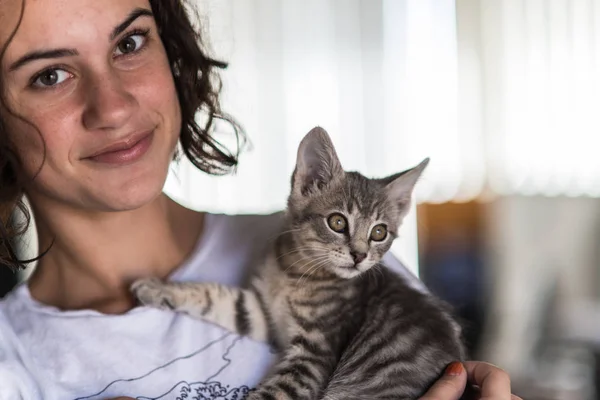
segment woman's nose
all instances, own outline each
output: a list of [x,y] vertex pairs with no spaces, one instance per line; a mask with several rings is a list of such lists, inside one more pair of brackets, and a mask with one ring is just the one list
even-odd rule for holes
[[83,123],[88,130],[109,130],[121,128],[126,125],[138,106],[135,96],[127,90],[127,88],[116,73],[107,73],[99,77],[92,78],[87,86],[83,95],[85,106],[83,114]]

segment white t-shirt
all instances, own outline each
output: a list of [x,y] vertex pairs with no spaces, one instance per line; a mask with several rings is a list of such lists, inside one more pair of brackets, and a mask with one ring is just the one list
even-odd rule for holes
[[[217,326],[177,313],[139,306],[122,315],[108,315],[93,310],[61,311],[33,300],[26,284],[21,284],[0,301],[0,400],[94,400],[125,396],[143,400],[210,399],[241,400],[247,391],[258,384],[275,360],[275,355],[267,345],[229,332]],[[238,286],[244,284],[253,267],[257,265],[279,230],[282,218],[280,213],[268,215],[238,215],[206,214],[205,231],[189,259],[172,274],[171,281],[209,281]],[[401,272],[417,285],[421,283],[395,259],[387,254],[385,263]]]

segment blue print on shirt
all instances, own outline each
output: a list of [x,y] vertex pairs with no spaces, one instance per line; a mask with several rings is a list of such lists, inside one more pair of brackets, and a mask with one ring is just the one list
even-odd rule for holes
[[[203,400],[243,400],[250,391],[249,388],[245,387],[231,389],[224,387],[218,382],[212,382],[208,383],[195,383],[191,384],[183,383],[179,384],[173,391],[162,397],[157,398],[156,400],[170,399]],[[145,400],[145,398],[138,398],[141,400]]]
[[[106,399],[108,393],[117,393],[121,395],[131,393],[133,387],[142,392],[144,388],[156,386],[156,375],[165,374],[169,367],[185,365],[197,357],[206,357],[207,363],[214,367],[212,375],[198,382],[181,381],[163,388],[159,393],[137,395],[136,399],[141,400],[243,400],[251,390],[246,386],[234,388],[217,381],[218,376],[230,366],[231,360],[228,355],[241,338],[231,333],[227,333],[192,353],[188,355],[174,359],[163,365],[156,368],[141,376],[125,379],[119,379],[112,382],[99,392],[85,397],[80,397],[74,400],[97,400]],[[229,343],[224,354],[215,355],[215,350],[221,347],[214,345]]]

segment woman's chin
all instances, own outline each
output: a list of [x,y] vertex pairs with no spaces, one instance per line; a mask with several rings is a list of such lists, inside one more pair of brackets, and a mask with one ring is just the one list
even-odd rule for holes
[[164,183],[158,184],[134,185],[118,190],[112,190],[94,194],[96,199],[88,204],[95,203],[100,210],[117,212],[120,211],[129,211],[139,209],[154,202],[161,196]]

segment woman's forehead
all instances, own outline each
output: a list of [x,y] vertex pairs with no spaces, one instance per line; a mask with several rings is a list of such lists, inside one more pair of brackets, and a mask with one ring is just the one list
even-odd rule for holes
[[[149,0],[0,0],[0,43],[4,44],[19,25],[16,33],[11,41],[4,58],[9,59],[18,57],[20,53],[41,48],[66,47],[76,46],[79,42],[83,43],[101,40],[104,45],[109,39],[109,33],[136,8],[150,9]],[[19,24],[21,13],[22,17]]]
[[15,28],[17,25],[19,17],[21,13],[22,6],[21,1],[17,0],[0,0],[0,43],[4,44],[10,34]]

